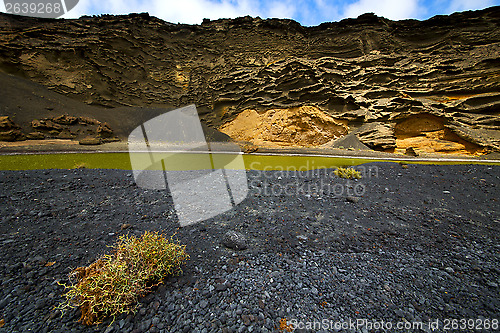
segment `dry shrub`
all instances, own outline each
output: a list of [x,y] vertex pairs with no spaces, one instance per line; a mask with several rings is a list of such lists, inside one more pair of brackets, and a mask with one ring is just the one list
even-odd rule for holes
[[64,286],[70,290],[65,293],[66,301],[60,306],[61,310],[76,307],[80,307],[82,313],[79,321],[86,325],[99,324],[109,317],[115,319],[120,313],[134,312],[139,299],[151,291],[153,287],[159,285],[167,275],[173,275],[183,273],[179,266],[190,257],[185,251],[185,245],[181,245],[155,232],[145,232],[142,236],[138,237],[121,236],[115,246],[112,254],[104,256],[89,266],[76,268],[70,275],[71,280],[75,282],[70,286]]

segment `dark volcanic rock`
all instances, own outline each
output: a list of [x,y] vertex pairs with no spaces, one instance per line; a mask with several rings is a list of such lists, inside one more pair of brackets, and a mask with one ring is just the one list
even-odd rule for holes
[[229,231],[224,234],[222,242],[226,247],[237,250],[243,250],[247,248],[247,241],[246,237],[242,234],[234,231]]
[[[246,199],[229,211],[200,223],[179,228],[173,200],[168,191],[146,190],[134,185],[129,171],[88,169],[0,171],[2,224],[0,250],[3,256],[0,265],[0,305],[3,333],[36,332],[252,332],[276,332],[281,319],[354,321],[369,317],[396,324],[403,319],[427,322],[461,317],[492,320],[498,317],[500,273],[498,269],[500,166],[478,165],[430,165],[408,164],[408,170],[395,163],[370,163],[363,166],[377,173],[365,176],[356,183],[365,187],[363,196],[355,203],[351,194],[324,191],[319,198],[312,185],[333,184],[351,186],[353,181],[332,177],[333,168],[317,172],[247,171],[249,184],[261,183],[262,187],[252,186]],[[76,310],[65,311],[64,315],[56,309],[64,299],[69,274],[74,268],[86,266],[112,251],[110,247],[124,235],[140,235],[149,230],[173,237],[186,247],[190,260],[182,264],[182,275],[168,277],[164,284],[142,299],[135,313],[121,314],[91,328],[78,323],[81,312]],[[252,247],[246,251],[233,251],[219,244],[226,230],[235,230],[251,237]],[[266,182],[286,188],[301,187],[304,191],[273,192],[265,190]],[[120,224],[130,224],[134,227],[121,230]],[[362,328],[357,332],[371,332]]]
[[328,147],[343,148],[348,149],[365,150],[369,150],[371,149],[361,142],[355,134],[349,134],[345,136],[332,142]]

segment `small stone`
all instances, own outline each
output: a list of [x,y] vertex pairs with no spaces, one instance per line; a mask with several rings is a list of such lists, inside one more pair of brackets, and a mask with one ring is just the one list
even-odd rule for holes
[[246,238],[243,234],[233,231],[229,231],[223,236],[223,240],[222,242],[226,247],[237,250],[243,250],[247,248],[247,246],[246,242],[247,242]]
[[220,292],[221,291],[225,291],[227,289],[227,285],[223,283],[219,283],[221,284],[216,284],[215,289],[215,290]]
[[35,306],[36,309],[39,310],[45,307],[46,303],[45,299],[40,299],[36,301]]
[[246,314],[242,315],[242,319],[244,324],[247,326],[249,326],[251,323],[250,316],[248,315],[244,315]]
[[51,312],[49,315],[49,319],[52,320],[57,317],[57,316],[61,314],[60,310],[58,310]]
[[120,226],[121,230],[124,230],[132,227],[132,225],[127,223],[125,224],[123,224]]
[[346,196],[346,200],[353,203],[358,203],[360,201],[360,197],[348,196],[347,198]]
[[11,296],[9,293],[7,296],[3,298],[0,302],[0,309],[4,308],[9,302],[9,300]]
[[452,274],[455,272],[453,268],[449,267],[447,267],[444,269],[447,273]]
[[203,309],[207,307],[208,305],[208,301],[206,300],[202,300],[201,302],[200,300],[199,306]]
[[114,326],[108,326],[104,332],[105,333],[110,333],[114,330]]
[[144,332],[150,329],[151,327],[151,319],[148,319],[146,320],[141,323],[141,327]]

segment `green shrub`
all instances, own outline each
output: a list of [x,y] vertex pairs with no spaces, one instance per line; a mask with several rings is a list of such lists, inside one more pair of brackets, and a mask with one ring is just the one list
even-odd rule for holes
[[112,254],[104,256],[89,266],[76,268],[70,275],[71,280],[75,282],[70,286],[65,286],[68,290],[65,295],[66,301],[59,306],[61,310],[77,307],[81,308],[82,313],[79,321],[86,325],[90,325],[100,323],[108,317],[115,319],[117,315],[124,313],[135,312],[137,301],[151,291],[153,287],[159,285],[167,275],[183,273],[179,266],[190,257],[185,251],[185,245],[180,245],[155,232],[145,232],[140,238],[125,236],[121,236],[115,246]]
[[341,178],[352,179],[357,178],[355,179],[359,179],[362,177],[360,172],[355,170],[352,168],[339,168],[334,171],[335,175],[336,175]]

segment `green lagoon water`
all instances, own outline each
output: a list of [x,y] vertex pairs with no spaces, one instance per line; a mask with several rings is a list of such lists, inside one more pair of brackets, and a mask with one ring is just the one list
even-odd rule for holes
[[[359,165],[372,162],[398,162],[398,160],[358,158],[354,157],[338,157],[315,155],[269,155],[251,154],[245,155],[229,154],[169,153],[133,153],[134,169],[196,170],[201,169],[215,169],[222,168],[231,169],[264,170],[278,170],[303,171],[316,169],[333,168]],[[0,170],[65,169],[85,168],[94,169],[111,169],[132,170],[131,157],[127,151],[118,153],[66,153],[30,154],[0,155]],[[401,160],[405,163],[432,164],[477,164],[500,165],[498,161],[492,162],[476,160],[466,161],[462,160],[430,161],[417,161]]]

